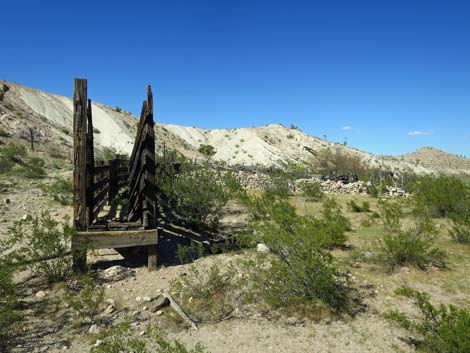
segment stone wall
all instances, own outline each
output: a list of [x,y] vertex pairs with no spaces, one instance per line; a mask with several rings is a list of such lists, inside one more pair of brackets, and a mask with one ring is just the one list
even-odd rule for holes
[[[320,183],[325,194],[342,194],[363,195],[367,195],[367,183],[361,181],[349,183],[344,183],[340,181],[326,180],[322,180],[318,178],[306,178],[302,179],[297,179],[292,186],[293,192],[300,193],[300,185],[304,182]],[[248,189],[261,189],[265,188],[269,180],[268,174],[243,171],[234,171],[233,175],[243,188]],[[388,186],[387,189],[386,195],[398,197],[407,197],[410,195],[401,188]]]

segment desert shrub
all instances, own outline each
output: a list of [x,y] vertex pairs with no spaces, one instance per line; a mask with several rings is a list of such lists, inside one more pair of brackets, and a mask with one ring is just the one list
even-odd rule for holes
[[324,197],[324,195],[321,184],[317,182],[302,182],[300,186],[302,192],[302,196],[306,197],[308,200],[319,201]]
[[48,280],[52,282],[60,280],[66,277],[71,268],[71,260],[69,252],[69,243],[71,238],[75,231],[68,225],[67,221],[60,223],[52,219],[50,214],[45,210],[40,216],[29,217],[15,222],[7,231],[7,238],[4,243],[8,248],[12,250],[8,255],[11,261],[29,267],[32,271],[41,276],[45,276]]
[[287,137],[287,139],[294,139],[294,135],[292,134],[288,134]]
[[18,302],[16,286],[13,280],[13,276],[14,270],[12,266],[7,263],[0,262],[0,352],[7,352],[9,347],[12,342],[12,333],[19,318],[15,311]]
[[419,316],[415,318],[411,318],[403,312],[397,311],[392,311],[386,314],[387,318],[399,323],[401,326],[420,338],[419,347],[428,352],[445,353],[459,353],[470,352],[470,308],[459,308],[453,305],[448,305],[440,304],[438,307],[431,304],[429,294],[417,291],[407,287],[401,287],[395,292],[400,295],[413,299],[419,311]]
[[460,243],[470,243],[470,213],[466,212],[459,212],[451,215],[450,217],[452,221],[452,225],[450,230],[450,234],[454,240]]
[[257,296],[261,297],[268,305],[278,309],[287,307],[294,310],[296,306],[310,305],[314,308],[318,303],[323,303],[335,309],[342,310],[347,304],[347,299],[344,274],[340,272],[332,256],[325,248],[325,244],[320,223],[306,217],[299,217],[288,229],[271,222],[267,222],[257,227],[257,235],[262,242],[267,245],[274,256],[265,256],[256,267],[256,271],[251,274]]
[[67,135],[71,135],[71,133],[69,129],[65,127],[61,127],[60,130],[63,134]]
[[369,174],[369,169],[359,156],[358,156],[344,152],[340,149],[337,149],[333,152],[329,150],[324,150],[319,153],[317,159],[318,166],[318,170],[320,173],[329,175],[334,174],[354,174],[360,177],[367,177]]
[[370,206],[369,202],[365,201],[363,201],[362,205],[358,205],[354,200],[352,200],[349,202],[349,206],[352,212],[361,213],[366,212],[370,212]]
[[57,201],[63,205],[69,205],[72,203],[72,199],[73,187],[72,180],[68,179],[60,178],[56,178],[53,182],[49,184],[45,184],[41,183],[39,186],[42,190],[52,196],[55,201]]
[[94,127],[93,128],[93,133],[96,134],[100,134],[101,132],[98,128]]
[[202,271],[193,266],[191,268],[185,276],[182,276],[172,284],[172,289],[179,294],[180,301],[186,312],[194,322],[206,322],[223,320],[231,315],[241,298],[237,276],[239,269],[231,263],[222,267],[221,263],[215,262],[209,269]]
[[336,224],[336,226],[344,232],[351,230],[351,224],[349,220],[342,214],[341,210],[341,206],[332,198],[328,198],[323,204],[322,212],[323,218],[326,221]]
[[4,137],[7,138],[11,136],[11,134],[3,129],[0,129],[0,137]]
[[401,222],[404,213],[402,206],[399,202],[388,200],[380,200],[379,204],[384,230],[384,234],[379,241],[379,247],[381,251],[381,256],[383,261],[392,267],[401,266],[407,264],[415,265],[422,269],[429,265],[435,265],[444,266],[445,253],[435,245],[438,235],[432,220],[427,217],[419,217],[416,221],[415,227],[403,231]]
[[25,177],[33,179],[37,179],[42,178],[46,176],[45,165],[45,161],[40,158],[36,157],[32,157],[27,159],[26,163],[22,166],[22,173]]
[[291,173],[287,169],[283,168],[273,170],[269,175],[269,178],[266,183],[265,188],[264,187],[266,193],[275,197],[286,198],[291,194],[292,184],[294,179]]
[[164,173],[161,171],[156,172],[161,176],[158,187],[163,193],[168,202],[177,213],[184,219],[198,226],[203,225],[216,228],[223,213],[223,208],[229,200],[232,184],[227,188],[225,182],[227,179],[218,172],[205,168],[192,167],[186,164],[182,168],[179,174]]
[[211,145],[209,145],[201,144],[198,149],[198,153],[199,152],[204,155],[210,157],[216,154],[216,152],[215,148]]
[[470,188],[458,178],[453,176],[424,176],[417,181],[413,190],[415,203],[416,212],[421,213],[426,213],[434,217],[444,217],[448,216],[452,213],[459,211],[463,204],[467,203],[470,198]]
[[98,285],[90,273],[84,275],[72,286],[65,290],[64,299],[77,314],[82,321],[89,320],[94,322],[99,314],[104,303],[104,298],[105,292],[104,288]]
[[94,345],[90,350],[90,353],[116,353],[125,352],[148,353],[208,353],[206,349],[201,343],[197,343],[193,349],[188,348],[182,343],[176,339],[171,340],[161,328],[155,326],[151,326],[147,329],[146,336],[150,338],[146,340],[136,336],[131,327],[129,320],[125,320],[117,325],[104,330],[93,337],[102,342],[98,345]]
[[203,244],[201,242],[197,242],[191,241],[190,246],[185,246],[177,243],[177,247],[176,256],[180,263],[181,264],[191,263],[197,259],[203,257],[205,249]]
[[361,220],[361,226],[368,228],[372,226],[379,218],[380,220],[380,216],[377,212],[373,212],[368,214]]
[[12,169],[15,164],[22,163],[23,159],[25,158],[27,154],[25,146],[15,144],[11,142],[0,148],[0,172],[7,172]]

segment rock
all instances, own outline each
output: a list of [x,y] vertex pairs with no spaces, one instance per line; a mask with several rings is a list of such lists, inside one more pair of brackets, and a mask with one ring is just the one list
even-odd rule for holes
[[26,221],[29,217],[30,216],[26,214],[22,216],[21,219],[22,221]]
[[148,310],[153,313],[157,312],[160,309],[170,304],[170,302],[168,298],[162,295],[160,295],[156,297],[154,301],[151,302],[148,306]]
[[114,305],[110,305],[106,308],[105,313],[106,314],[112,314],[116,309]]
[[42,291],[38,291],[35,295],[37,298],[41,299],[46,297],[47,293],[41,290]]
[[98,347],[98,346],[102,345],[103,341],[98,339],[95,343],[94,346],[94,347]]
[[87,332],[89,334],[96,334],[100,332],[101,330],[101,329],[98,325],[94,324],[92,325],[91,325]]
[[162,310],[158,310],[156,313],[157,316],[161,316],[163,313],[163,311]]
[[133,274],[133,271],[128,268],[121,266],[113,266],[103,271],[103,276],[107,279],[119,280],[129,276]]
[[142,301],[142,297],[140,296],[139,296],[135,298],[135,301],[138,302]]
[[7,205],[11,203],[11,200],[8,198],[7,197],[4,201],[5,204]]
[[270,251],[268,247],[263,243],[258,243],[256,249],[256,251],[262,253],[266,253]]
[[113,305],[114,307],[115,304],[115,300],[113,299],[107,299],[106,302],[108,305]]
[[144,296],[142,299],[143,301],[149,303],[147,302],[151,302],[154,298],[155,297]]

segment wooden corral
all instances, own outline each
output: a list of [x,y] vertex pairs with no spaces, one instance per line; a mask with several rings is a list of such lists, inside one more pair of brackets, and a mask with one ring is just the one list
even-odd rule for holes
[[[91,103],[87,96],[87,81],[83,79],[74,79],[73,115],[74,157],[73,188],[73,223],[78,232],[72,239],[74,269],[80,271],[86,268],[87,249],[115,248],[124,254],[127,247],[146,246],[148,250],[148,268],[157,268],[157,246],[158,242],[156,204],[155,169],[155,142],[153,112],[153,100],[151,88],[147,87],[147,96],[144,102],[132,154],[128,161],[123,155],[116,155],[115,159],[108,161],[94,161],[93,126]],[[120,216],[116,217],[116,203],[121,203]],[[111,207],[108,213],[103,215],[107,206]]]

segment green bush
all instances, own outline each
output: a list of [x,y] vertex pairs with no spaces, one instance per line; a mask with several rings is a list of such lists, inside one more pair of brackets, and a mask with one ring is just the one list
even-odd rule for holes
[[349,202],[349,206],[352,212],[361,213],[366,212],[370,212],[370,206],[369,202],[365,201],[363,201],[362,205],[358,205],[354,200],[352,200]]
[[295,311],[296,306],[311,305],[314,309],[320,302],[339,310],[347,306],[347,299],[344,275],[340,273],[332,255],[324,249],[328,242],[328,236],[324,234],[320,222],[308,217],[299,217],[287,228],[272,222],[265,222],[256,228],[257,237],[265,244],[275,256],[262,257],[261,262],[251,268],[256,268],[252,275],[257,295],[264,299],[268,305],[278,308],[290,308]]
[[299,185],[301,186],[300,187],[302,192],[302,196],[303,196],[309,200],[318,201],[322,200],[324,196],[324,195],[321,184],[318,182],[304,182]]
[[73,185],[71,179],[57,178],[52,183],[48,184],[40,184],[39,186],[43,191],[48,193],[56,201],[63,205],[71,205],[72,201]]
[[4,137],[7,138],[11,136],[11,134],[3,129],[0,129],[0,137]]
[[163,193],[165,198],[175,211],[185,220],[199,226],[204,225],[215,228],[218,224],[223,213],[223,208],[229,200],[231,189],[225,185],[226,179],[218,172],[204,168],[192,168],[188,165],[183,165],[181,173],[174,175],[169,175],[158,172],[162,177],[159,181],[159,188]]
[[61,224],[51,218],[50,214],[46,210],[39,216],[33,217],[29,216],[25,219],[14,222],[13,226],[8,229],[5,243],[7,247],[14,250],[9,255],[10,260],[28,267],[34,272],[42,276],[45,276],[49,281],[54,282],[65,278],[71,268],[71,259],[69,251],[69,243],[75,231],[70,227],[66,220]]
[[401,287],[396,293],[412,299],[420,312],[418,318],[410,318],[405,313],[398,311],[393,311],[386,314],[386,317],[399,323],[402,327],[419,336],[420,338],[419,346],[428,352],[445,353],[465,353],[470,352],[470,308],[458,308],[452,305],[443,305],[435,306],[430,303],[430,298],[429,294],[413,290],[406,287]]
[[469,244],[470,242],[470,213],[466,212],[460,212],[451,215],[450,217],[452,221],[452,226],[450,230],[450,234],[454,240],[460,243],[464,243]]
[[345,231],[351,230],[351,224],[349,220],[341,213],[341,207],[333,198],[329,198],[324,202],[322,211],[323,219],[328,222],[335,224],[342,232],[347,232]]
[[185,276],[182,276],[172,284],[172,289],[179,293],[181,304],[193,321],[198,322],[204,322],[219,321],[227,318],[231,315],[240,299],[239,290],[239,284],[237,281],[238,268],[231,263],[224,266],[216,262],[209,269],[202,271],[198,270],[195,266],[192,266]]
[[175,339],[170,341],[164,331],[158,327],[154,326],[150,326],[147,330],[148,341],[135,336],[128,319],[113,327],[106,329],[93,337],[102,342],[98,345],[95,345],[90,349],[90,353],[116,353],[125,352],[148,353],[207,353],[206,349],[201,343],[197,343],[193,349],[189,349],[182,343]]
[[98,286],[91,274],[87,274],[82,277],[74,288],[68,288],[65,293],[64,299],[83,321],[88,319],[94,322],[99,314],[104,303],[104,299],[105,291],[103,287]]
[[406,230],[402,229],[401,221],[403,217],[403,209],[400,203],[387,200],[380,200],[379,204],[384,230],[384,234],[380,240],[379,245],[383,261],[392,267],[400,266],[408,264],[417,266],[422,269],[429,265],[433,265],[444,266],[445,253],[436,246],[437,233],[433,223],[428,217],[421,217],[416,220],[416,224],[414,228]]
[[12,333],[19,318],[15,311],[18,304],[17,291],[16,286],[13,280],[13,276],[14,270],[12,266],[7,263],[0,262],[0,352],[7,352],[12,342]]
[[424,176],[417,181],[413,190],[415,203],[415,208],[417,213],[425,213],[435,217],[446,217],[453,213],[457,212],[462,208],[462,204],[469,204],[470,196],[470,187],[454,176]]
[[177,249],[176,256],[180,263],[181,264],[191,263],[192,262],[199,258],[203,257],[205,251],[204,246],[201,242],[197,242],[191,241],[190,245],[189,246],[185,246],[178,244],[177,245]]
[[33,179],[45,178],[46,174],[44,167],[45,167],[45,161],[40,158],[36,157],[32,157],[27,159],[27,161],[25,165],[23,165],[22,173],[25,177]]

